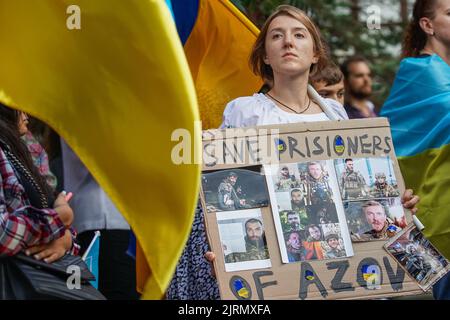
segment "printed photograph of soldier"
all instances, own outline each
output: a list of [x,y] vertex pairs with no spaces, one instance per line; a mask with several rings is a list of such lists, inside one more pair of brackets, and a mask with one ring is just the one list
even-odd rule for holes
[[336,171],[338,177],[341,194],[343,200],[361,200],[366,199],[398,197],[400,194],[394,172],[392,162],[389,157],[380,158],[338,159],[334,160]]
[[303,237],[302,232],[298,231],[291,231],[293,232],[288,232],[284,234],[285,236],[285,241],[287,254],[289,262],[305,261],[305,249],[302,244],[304,241]]
[[366,182],[362,174],[358,171],[354,169],[354,164],[353,159],[348,158],[344,160],[345,164],[345,169],[340,176],[340,184],[342,199],[346,200],[353,199],[359,199],[363,198],[368,197],[369,191],[369,187]]
[[[347,230],[344,212],[337,212],[342,209],[337,179],[334,170],[333,161],[311,161],[294,164],[296,171],[289,165],[290,174],[298,172],[298,184],[289,186],[286,191],[276,191],[280,173],[285,165],[277,166],[273,165],[265,167],[266,171],[271,173],[271,177],[267,176],[267,181],[269,185],[269,192],[274,220],[283,263],[289,263],[299,261],[317,260],[328,259],[326,253],[331,257],[344,255],[352,257],[353,253],[350,236]],[[323,226],[333,226],[334,230],[328,229],[324,233]],[[326,240],[326,235],[330,235],[329,245]],[[340,229],[342,224],[345,229]],[[344,237],[341,232],[345,232]],[[339,201],[336,205],[335,200]]]
[[207,212],[230,211],[263,207],[269,205],[269,198],[264,177],[260,172],[261,167],[257,166],[250,169],[243,169],[223,170],[202,174],[202,187],[204,192]]
[[375,240],[383,240],[391,238],[405,227],[406,227],[406,218],[399,198],[396,198],[393,204],[389,201],[379,200],[369,200],[357,202],[348,202],[344,203],[344,208],[351,237],[353,242],[359,242]]
[[419,285],[422,289],[427,290],[449,270],[449,263],[423,235],[414,226],[410,226],[409,228],[397,236],[385,246],[390,254],[401,264],[408,273]]
[[292,189],[300,187],[299,175],[296,166],[291,164],[284,164],[279,167],[278,173],[275,180],[275,192],[289,191]]
[[305,234],[304,233],[306,240],[302,244],[304,248],[304,260],[320,260],[324,259],[324,252],[322,248],[324,239],[323,233],[321,227],[313,224],[306,227]]
[[[239,263],[269,260],[270,265],[270,260],[264,228],[263,220],[260,214],[248,214],[244,217],[229,219],[230,215],[226,218],[225,213],[218,213],[218,219],[219,235],[222,245],[226,269],[226,271],[234,271],[254,268],[265,267],[260,264],[253,264],[239,265]],[[233,268],[227,268],[227,264],[233,264]],[[244,211],[235,211],[238,216],[240,212],[246,212]],[[253,210],[248,212],[258,212]]]
[[298,164],[300,175],[305,196],[306,212],[310,223],[320,224],[327,223],[338,223],[338,218],[335,204],[333,200],[333,194],[329,174],[326,169],[326,163],[323,161],[314,161],[312,162],[302,163]]
[[386,175],[384,172],[378,172],[376,173],[375,174],[375,182],[373,186],[370,191],[370,195],[375,198],[396,197],[400,195],[400,193],[396,185],[395,186],[387,182]]
[[285,242],[287,255],[289,263],[293,262],[314,260],[335,259],[347,256],[344,242],[342,238],[339,224],[329,224],[325,225],[310,225],[306,227],[304,231],[293,231],[284,233]]
[[305,228],[308,224],[307,217],[306,219],[303,215],[302,217],[298,211],[288,210],[284,210],[286,211],[280,211],[280,219],[282,227],[283,233],[289,232],[296,231],[304,230]]
[[339,224],[326,224],[321,226],[322,230],[325,238],[325,240],[322,244],[324,252],[324,259],[332,259],[339,258],[347,256],[345,249],[345,245],[341,235],[341,232]]
[[[277,206],[279,213],[282,225],[287,225],[287,212],[290,211],[297,213],[298,217],[299,217],[301,229],[305,229],[303,228],[310,223],[305,204],[305,197],[303,191],[299,188],[295,188],[290,191],[286,192],[275,192],[274,196],[276,199]],[[282,231],[286,232],[285,226]],[[292,212],[290,215],[293,216]]]

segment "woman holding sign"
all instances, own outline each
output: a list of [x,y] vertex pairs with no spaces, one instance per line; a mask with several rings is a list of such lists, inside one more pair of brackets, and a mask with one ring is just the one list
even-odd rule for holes
[[[267,94],[257,93],[249,97],[241,97],[229,102],[224,112],[221,128],[229,128],[317,121],[340,120],[349,119],[341,104],[334,100],[321,98],[312,86],[308,84],[308,78],[323,69],[327,60],[325,49],[319,30],[312,21],[301,9],[288,5],[281,5],[276,10],[266,21],[254,45],[250,58],[250,64],[256,74],[262,77],[265,82],[273,84]],[[414,213],[418,210],[415,206],[419,201],[419,197],[413,194],[412,190],[407,189],[402,198],[403,206]]]
[[[231,128],[292,123],[349,119],[341,104],[331,99],[323,99],[318,94],[308,83],[310,75],[318,72],[326,66],[328,58],[318,29],[308,16],[301,10],[295,7],[287,5],[283,5],[278,7],[265,23],[254,45],[250,58],[250,64],[254,72],[261,77],[266,83],[270,83],[270,90],[265,94],[257,93],[249,97],[240,97],[228,103],[224,112],[221,128]],[[404,207],[416,212],[414,206],[419,200],[417,196],[413,196],[412,190],[407,190],[403,197]],[[191,235],[183,255],[189,255],[188,251],[192,251],[193,243],[199,238],[204,236],[204,228],[202,227],[203,234]],[[211,252],[207,252],[205,256],[208,261],[214,261],[215,255]],[[173,292],[173,285],[187,280],[176,279],[169,290]],[[194,225],[193,231],[201,229]],[[177,273],[183,270],[177,268]]]

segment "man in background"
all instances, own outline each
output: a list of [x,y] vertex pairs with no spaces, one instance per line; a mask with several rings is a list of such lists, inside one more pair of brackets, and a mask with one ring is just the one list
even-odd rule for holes
[[345,98],[344,107],[350,119],[365,118],[376,117],[375,108],[374,104],[369,99],[372,94],[372,74],[368,62],[365,58],[358,56],[354,56],[347,59],[341,66],[341,70],[344,76],[345,92]]

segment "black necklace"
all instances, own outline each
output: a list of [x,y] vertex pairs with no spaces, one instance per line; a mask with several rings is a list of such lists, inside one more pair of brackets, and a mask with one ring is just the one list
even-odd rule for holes
[[311,100],[308,96],[309,101],[308,105],[305,109],[301,111],[297,111],[290,107],[278,100],[268,93],[266,93],[266,95],[283,106],[297,114],[301,114],[308,110],[311,104]]

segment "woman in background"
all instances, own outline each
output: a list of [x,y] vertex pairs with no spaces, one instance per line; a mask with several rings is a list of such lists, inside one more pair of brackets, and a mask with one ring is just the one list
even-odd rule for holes
[[[413,16],[405,35],[403,46],[403,58],[389,96],[382,109],[381,115],[389,118],[395,148],[406,183],[414,188],[421,197],[420,218],[425,227],[424,233],[446,258],[450,258],[450,249],[448,245],[450,225],[449,213],[450,201],[450,165],[449,161],[450,153],[450,0],[417,0],[414,5]],[[447,275],[434,286],[433,292],[436,299],[450,299],[450,276]]]

